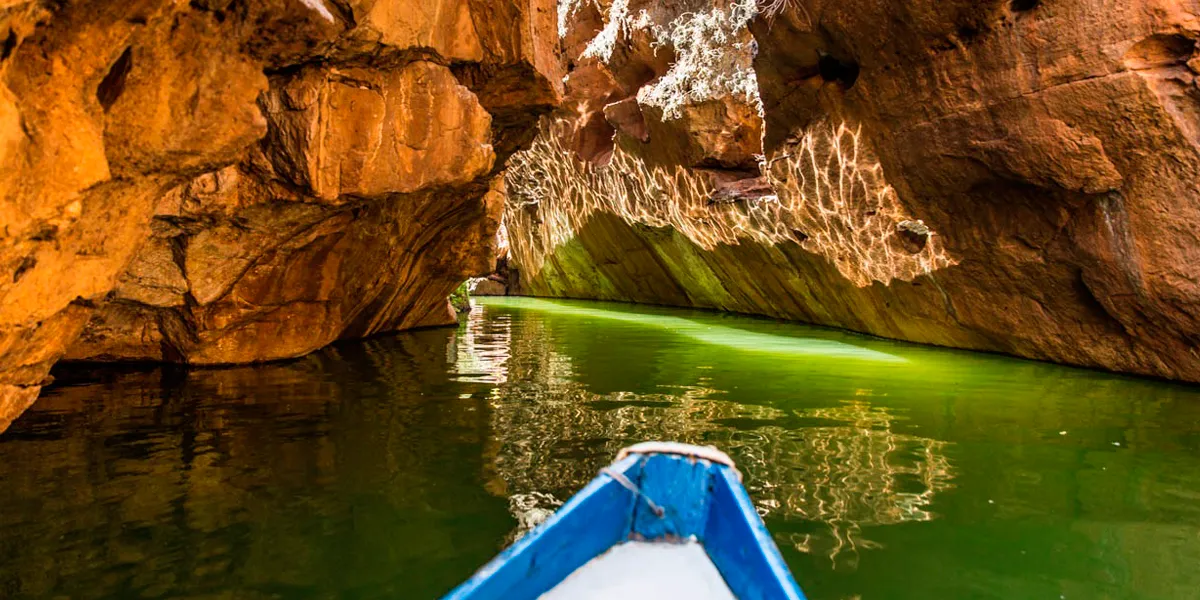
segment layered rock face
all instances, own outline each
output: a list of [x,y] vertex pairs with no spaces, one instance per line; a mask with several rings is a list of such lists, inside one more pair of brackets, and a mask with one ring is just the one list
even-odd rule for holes
[[602,6],[571,2],[561,31],[572,67],[566,87],[570,111],[516,164],[506,219],[521,293],[698,306],[796,319],[901,339],[1200,382],[1200,106],[1197,3],[1175,0],[1110,5],[1092,0],[915,2],[794,0],[767,2],[700,0],[656,3],[632,1]]
[[147,360],[205,364],[260,361],[298,356],[338,339],[449,322],[446,296],[463,278],[490,270],[504,189],[499,174],[509,156],[532,138],[534,122],[562,96],[553,3],[548,0],[285,0],[172,2],[145,0],[6,3],[0,10],[0,346],[0,430],[35,399],[51,365],[63,357],[94,360]]

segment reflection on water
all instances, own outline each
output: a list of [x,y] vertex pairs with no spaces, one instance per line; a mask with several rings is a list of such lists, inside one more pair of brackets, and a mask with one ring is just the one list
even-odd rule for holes
[[866,526],[899,524],[907,521],[928,521],[936,516],[929,508],[936,493],[952,488],[953,468],[945,453],[947,443],[922,437],[895,433],[891,429],[893,416],[864,402],[851,402],[843,406],[805,411],[804,416],[847,424],[807,428],[801,436],[792,436],[778,428],[771,428],[775,436],[762,438],[761,447],[750,452],[754,464],[769,474],[780,471],[779,465],[804,465],[803,469],[787,471],[763,478],[759,503],[765,516],[775,511],[828,525],[828,539],[812,534],[793,534],[789,539],[799,551],[827,553],[835,569],[839,565],[857,566],[858,549],[879,548],[878,544],[862,537],[862,528]]
[[144,598],[436,597],[461,578],[467,562],[484,562],[511,527],[505,506],[469,478],[449,474],[481,471],[481,447],[488,434],[486,402],[470,397],[484,386],[454,384],[445,358],[455,332],[442,330],[333,349],[296,362],[243,369],[104,374],[56,388],[0,440],[0,598]]
[[533,492],[525,494],[514,494],[508,498],[510,511],[516,521],[516,527],[506,540],[507,543],[512,543],[539,525],[551,516],[563,505],[563,501],[556,498],[550,494],[538,492]]
[[1200,394],[1193,388],[987,356],[917,347],[769,321],[673,310],[507,299],[487,302],[457,330],[432,330],[340,346],[288,363],[225,370],[113,372],[61,371],[59,383],[0,438],[0,598],[436,598],[558,506],[626,445],[649,438],[717,445],[732,454],[786,558],[812,598],[1195,598],[1200,580]]
[[[664,391],[648,393],[622,391],[596,395],[575,380],[570,357],[541,342],[550,336],[546,331],[520,331],[514,338],[510,318],[492,318],[476,310],[459,339],[473,345],[481,339],[510,351],[489,353],[507,361],[494,367],[497,374],[509,369],[522,375],[511,383],[501,380],[490,396],[492,426],[498,445],[492,489],[499,494],[512,494],[513,504],[522,505],[545,489],[577,489],[594,477],[598,467],[624,446],[644,440],[659,439],[716,444],[732,454],[748,478],[760,513],[802,518],[825,525],[828,531],[793,535],[789,540],[798,550],[826,554],[836,566],[839,555],[852,565],[859,548],[875,545],[861,536],[862,526],[929,520],[935,515],[927,509],[935,493],[951,487],[952,467],[943,452],[944,442],[891,432],[892,415],[859,399],[833,407],[793,411],[816,425],[795,431],[771,424],[784,413],[769,406],[740,404],[721,399],[719,390],[701,386],[658,386]],[[694,322],[681,318],[619,312],[524,299],[520,306],[551,313],[617,320],[671,329],[677,335],[708,329],[707,337],[743,340],[775,338],[769,348],[842,348],[826,356],[855,357],[890,356],[836,341],[775,336]],[[479,370],[481,352],[464,352],[460,342],[456,371],[471,374]],[[522,532],[532,505],[517,513]],[[741,424],[754,424],[751,430],[739,431]]]

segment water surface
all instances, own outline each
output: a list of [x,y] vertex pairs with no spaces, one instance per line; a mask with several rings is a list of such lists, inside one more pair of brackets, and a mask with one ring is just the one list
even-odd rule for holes
[[718,445],[734,457],[781,550],[811,599],[995,598],[1200,598],[1200,388],[984,355],[922,347],[767,320],[689,311],[579,302],[492,298],[479,306],[462,326],[342,344],[297,361],[239,369],[130,371],[59,369],[59,382],[0,438],[0,598],[437,598],[493,555],[532,517],[568,497],[625,445],[650,438]]

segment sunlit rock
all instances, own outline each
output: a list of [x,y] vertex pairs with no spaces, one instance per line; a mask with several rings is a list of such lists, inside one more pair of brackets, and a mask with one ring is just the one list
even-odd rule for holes
[[[1200,381],[1200,203],[1195,12],[1177,1],[1115,7],[1093,2],[949,2],[920,4],[809,0],[757,2],[753,18],[745,18],[741,2],[686,1],[645,4],[630,0],[592,9],[571,1],[559,30],[574,66],[567,83],[567,106],[548,130],[550,139],[510,169],[508,222],[518,293],[694,306],[800,320],[896,338],[1175,379]],[[728,108],[697,119],[696,112],[722,104]]]
[[282,78],[263,102],[272,124],[265,148],[277,173],[321,199],[331,201],[343,196],[376,197],[391,193],[409,193],[430,188],[466,184],[490,172],[495,158],[490,143],[490,117],[470,90],[460,85],[447,67],[418,60],[398,70],[381,72],[359,69],[311,69],[296,77]]
[[51,365],[62,357],[105,361],[145,360],[211,364],[250,362],[298,356],[338,339],[454,321],[446,297],[463,279],[491,271],[502,202],[497,174],[510,154],[530,142],[537,117],[558,103],[562,90],[553,0],[411,2],[400,0],[349,2],[274,0],[255,2],[137,0],[123,3],[82,0],[56,3],[8,2],[0,10],[0,320],[0,431],[34,398]]

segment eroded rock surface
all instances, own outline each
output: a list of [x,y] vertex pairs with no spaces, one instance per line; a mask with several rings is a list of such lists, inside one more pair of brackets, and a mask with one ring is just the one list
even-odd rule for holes
[[[51,365],[62,358],[215,364],[289,358],[341,339],[449,321],[445,297],[464,277],[490,272],[500,213],[508,222],[517,291],[701,306],[809,321],[910,340],[1200,382],[1200,169],[1199,6],[1189,0],[1104,4],[1092,0],[1032,1],[710,0],[618,1],[550,0],[194,0],[65,1],[9,0],[0,7],[0,428],[34,401]],[[563,109],[530,155],[536,120],[562,100]]]
[[536,118],[560,101],[562,75],[555,50],[555,6],[551,0],[368,0],[364,1],[286,0],[165,2],[161,0],[45,2],[17,0],[0,9],[0,430],[35,399],[51,365],[60,359],[175,361],[197,365],[293,358],[341,338],[443,323],[453,318],[445,297],[465,277],[490,271],[503,196],[499,174],[508,156],[532,139]]
[[[762,118],[737,85],[684,87],[674,115],[663,115],[661,94],[647,93],[687,58],[688,47],[674,44],[646,52],[639,28],[669,27],[670,19],[631,0],[625,24],[611,41],[601,40],[614,11],[580,9],[562,32],[572,65],[566,99],[578,108],[549,130],[579,157],[554,170],[551,187],[576,193],[569,202],[542,201],[547,189],[514,189],[508,220],[521,293],[600,298],[707,307],[803,320],[895,338],[1200,382],[1200,91],[1196,85],[1200,4],[1171,0],[1110,5],[1091,0],[907,2],[798,0],[757,3],[762,11],[741,30],[723,34],[722,52],[704,54],[710,69],[692,72],[698,84],[755,79]],[[694,15],[748,3],[697,0],[662,3],[657,10]],[[641,181],[627,185],[595,165],[611,160]],[[614,49],[608,59],[585,56],[598,39]],[[729,107],[698,120],[693,115],[716,101]],[[746,146],[746,132],[762,128],[763,146]],[[753,47],[738,43],[753,34]],[[763,153],[759,165],[745,159]]]

